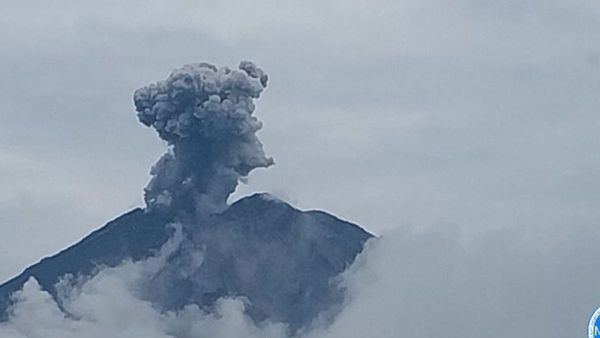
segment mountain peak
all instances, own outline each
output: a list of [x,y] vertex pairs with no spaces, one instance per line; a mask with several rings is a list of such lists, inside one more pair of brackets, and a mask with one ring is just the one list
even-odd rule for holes
[[275,196],[266,192],[262,192],[260,193],[255,193],[251,195],[245,196],[233,202],[225,212],[230,212],[238,208],[248,208],[248,207],[260,209],[265,208],[287,208],[294,209],[291,205]]
[[[166,310],[177,310],[193,303],[201,307],[210,307],[221,297],[243,297],[250,301],[246,312],[257,322],[267,319],[288,324],[292,331],[305,327],[320,314],[333,308],[343,300],[343,293],[330,283],[333,278],[344,270],[362,250],[364,243],[372,236],[361,228],[321,211],[301,211],[268,193],[259,193],[239,199],[221,214],[214,214],[185,231],[186,249],[177,250],[169,259],[169,263],[157,273],[147,285],[149,300],[159,308]],[[93,277],[99,266],[115,267],[125,260],[140,261],[155,254],[172,235],[174,230],[167,225],[171,222],[158,214],[135,209],[112,221],[71,247],[28,268],[19,276],[0,286],[0,318],[5,317],[10,303],[10,294],[20,289],[30,277],[36,278],[42,289],[47,291],[59,301],[55,285],[64,274]],[[196,268],[185,267],[190,258],[189,248],[202,251],[203,263]],[[183,266],[188,270],[183,274],[179,271]]]

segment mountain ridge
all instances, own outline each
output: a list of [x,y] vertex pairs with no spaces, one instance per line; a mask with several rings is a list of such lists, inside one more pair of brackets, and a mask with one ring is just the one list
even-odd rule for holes
[[[250,300],[249,315],[257,321],[267,319],[287,323],[294,330],[306,326],[320,313],[341,302],[343,295],[330,284],[330,280],[345,269],[362,250],[364,243],[373,236],[360,227],[320,210],[301,211],[269,194],[259,193],[238,199],[222,213],[210,215],[202,224],[187,230],[190,243],[203,247],[205,258],[204,267],[190,272],[187,278],[172,277],[178,275],[173,269],[186,263],[184,252],[177,254],[149,286],[152,302],[164,310],[176,310],[190,303],[208,307],[218,298],[228,296],[243,296]],[[21,288],[30,277],[35,277],[42,288],[56,298],[55,285],[64,274],[79,276],[91,276],[101,267],[115,267],[125,260],[140,261],[156,253],[175,231],[167,225],[171,220],[163,215],[136,208],[114,219],[73,245],[28,267],[19,275],[0,285],[0,319],[6,319],[11,301],[10,295]]]

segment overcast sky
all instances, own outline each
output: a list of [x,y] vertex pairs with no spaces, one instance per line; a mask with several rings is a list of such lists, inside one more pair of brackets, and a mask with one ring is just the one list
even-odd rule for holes
[[257,115],[265,125],[259,136],[277,165],[254,172],[237,197],[255,191],[269,191],[304,209],[320,208],[359,224],[376,233],[406,225],[422,228],[453,226],[475,231],[489,228],[538,226],[551,233],[574,224],[594,225],[600,223],[600,115],[600,3],[596,0],[518,0],[272,1],[251,2],[231,1],[63,1],[59,2],[3,0],[0,13],[0,211],[0,280],[9,278],[43,256],[59,251],[116,216],[142,203],[142,190],[149,178],[148,170],[166,148],[153,131],[138,124],[132,104],[132,91],[148,83],[166,78],[171,70],[186,63],[204,61],[236,67],[240,60],[251,59],[268,72],[271,80],[257,106]]

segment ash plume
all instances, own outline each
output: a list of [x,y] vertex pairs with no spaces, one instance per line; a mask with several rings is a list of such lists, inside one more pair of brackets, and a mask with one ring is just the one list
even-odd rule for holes
[[138,89],[133,96],[139,122],[149,127],[153,127],[161,138],[169,144],[170,148],[151,169],[152,178],[145,189],[145,201],[149,210],[157,209],[195,214],[201,214],[220,211],[225,208],[227,198],[236,188],[239,180],[256,168],[265,168],[273,164],[273,159],[266,156],[261,143],[255,134],[263,125],[253,114],[255,106],[253,101],[258,98],[267,84],[268,76],[252,62],[242,61],[236,71],[226,67],[217,67],[208,63],[189,64],[173,71],[167,79]]

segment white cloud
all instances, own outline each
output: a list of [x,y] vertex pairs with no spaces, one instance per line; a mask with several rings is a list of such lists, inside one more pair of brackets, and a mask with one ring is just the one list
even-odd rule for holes
[[[346,276],[352,299],[330,329],[328,338],[373,337],[383,338],[412,337],[506,337],[523,338],[535,336],[554,337],[572,337],[585,335],[588,320],[595,309],[600,306],[600,292],[596,285],[600,275],[600,270],[594,267],[600,251],[590,240],[599,236],[600,231],[591,227],[576,226],[562,231],[560,235],[520,229],[492,231],[468,239],[461,235],[457,228],[422,232],[404,230],[389,234],[363,257]],[[544,231],[539,225],[531,225],[535,229]]]
[[[576,226],[552,234],[536,231],[543,228],[534,224],[530,230],[510,229],[490,231],[474,236],[466,236],[457,227],[423,231],[405,228],[385,235],[380,239],[369,242],[367,249],[340,279],[348,291],[347,303],[331,325],[319,324],[299,336],[306,338],[348,338],[371,337],[410,338],[418,336],[441,336],[457,338],[487,336],[491,338],[502,337],[527,338],[537,334],[546,337],[573,337],[585,333],[588,318],[600,303],[600,292],[596,286],[600,271],[594,268],[600,249],[589,240],[600,236],[600,230],[594,227]],[[166,263],[160,256],[146,261],[103,270],[95,277],[83,283],[63,283],[62,304],[72,316],[66,318],[51,298],[31,279],[16,297],[18,301],[8,324],[0,325],[0,336],[13,338],[126,337],[136,336],[185,338],[190,337],[252,337],[287,338],[284,325],[271,323],[255,324],[243,313],[245,299],[221,299],[215,313],[208,314],[191,305],[178,312],[160,313],[144,300],[137,285]],[[178,240],[174,239],[163,252],[163,256],[175,250]]]

